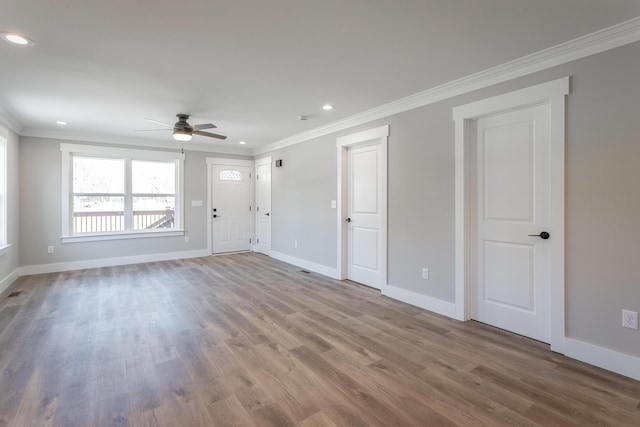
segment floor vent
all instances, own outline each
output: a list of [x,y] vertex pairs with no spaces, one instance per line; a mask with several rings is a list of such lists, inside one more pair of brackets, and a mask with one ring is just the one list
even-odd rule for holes
[[306,274],[310,274],[310,271],[304,270],[300,270],[301,272]]
[[15,297],[19,296],[23,291],[15,291],[11,292],[8,296],[8,298]]

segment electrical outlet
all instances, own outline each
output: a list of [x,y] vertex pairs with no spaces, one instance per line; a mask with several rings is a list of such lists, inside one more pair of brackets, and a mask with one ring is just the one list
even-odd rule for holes
[[298,246],[298,242],[296,241],[294,241],[294,248],[296,248],[297,250]]
[[190,241],[190,237],[189,236],[185,236],[184,238],[184,242],[187,243],[191,242]]
[[54,252],[54,246],[48,246],[47,249],[47,253],[49,254],[53,254]]
[[425,280],[429,280],[429,272],[428,268],[423,268],[422,271],[422,278]]
[[623,327],[637,330],[638,328],[638,313],[633,311],[626,310],[622,310],[622,325]]

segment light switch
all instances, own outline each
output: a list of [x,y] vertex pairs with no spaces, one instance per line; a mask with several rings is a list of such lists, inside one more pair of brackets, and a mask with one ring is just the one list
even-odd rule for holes
[[331,208],[335,209],[336,207],[337,209],[337,201],[335,200],[331,200]]
[[203,206],[203,202],[200,200],[194,200],[190,203],[192,203],[192,207],[201,207]]

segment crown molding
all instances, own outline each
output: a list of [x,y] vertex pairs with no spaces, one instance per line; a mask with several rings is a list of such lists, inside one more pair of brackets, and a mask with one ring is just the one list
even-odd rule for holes
[[12,131],[17,134],[20,135],[23,130],[23,125],[12,115],[4,108],[0,107],[0,122],[6,126]]
[[[89,133],[72,132],[57,130],[51,130],[32,128],[24,128],[20,135],[24,137],[49,138],[53,139],[71,141],[78,141],[119,145],[134,146],[175,150],[182,148],[182,144],[171,141],[147,139],[109,135],[105,135]],[[251,151],[246,149],[209,144],[192,140],[184,143],[184,149],[191,151],[198,151],[202,152],[251,156]]]
[[437,102],[517,78],[635,42],[640,41],[640,16],[624,22],[543,50],[461,78],[357,114],[266,145],[253,150],[253,155],[258,155],[313,139],[319,137]]

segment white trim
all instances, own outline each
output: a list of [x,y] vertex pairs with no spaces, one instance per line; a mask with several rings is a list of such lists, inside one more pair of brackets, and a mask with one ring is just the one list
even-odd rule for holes
[[185,230],[181,229],[179,230],[173,229],[169,231],[159,230],[146,230],[112,233],[101,233],[82,235],[83,234],[68,236],[61,236],[61,243],[73,243],[97,241],[118,240],[122,240],[146,238],[181,236],[185,234]]
[[382,183],[381,196],[383,205],[381,211],[381,228],[383,261],[381,267],[381,290],[387,285],[387,267],[388,261],[387,244],[388,240],[387,229],[388,191],[387,187],[388,183],[388,137],[390,133],[390,125],[386,125],[337,138],[336,142],[337,152],[337,224],[337,277],[341,280],[347,279],[347,229],[345,225],[347,205],[347,149],[356,145],[379,139],[381,148],[381,158],[382,170],[381,177]]
[[131,256],[84,260],[68,262],[36,265],[24,266],[20,268],[20,276],[84,269],[136,264],[142,263],[163,261],[183,259],[205,257],[210,255],[207,250],[199,250],[161,253]]
[[6,254],[11,246],[13,245],[11,244],[6,244],[2,246],[0,246],[0,256],[2,256]]
[[272,250],[270,256],[275,259],[301,268],[307,270],[329,277],[329,278],[338,279],[338,273],[336,269],[299,258],[295,257],[279,252]]
[[565,355],[578,360],[640,381],[640,358],[638,357],[622,353],[592,344],[572,338],[565,338]]
[[195,151],[219,154],[248,155],[252,154],[248,148],[243,148],[230,146],[228,142],[223,143],[219,143],[212,141],[201,142],[194,140],[182,144],[170,138],[166,140],[142,138],[134,135],[126,136],[105,135],[92,133],[57,130],[27,128],[23,128],[19,134],[24,137],[28,137],[52,139],[82,142],[92,142],[106,144],[146,147],[157,149],[174,150],[179,150],[183,148],[188,151]]
[[461,78],[363,112],[299,134],[254,149],[252,154],[257,155],[296,144],[366,123],[437,102],[517,78],[635,42],[640,41],[640,16],[627,21],[502,64]]
[[109,147],[98,145],[90,145],[78,144],[60,143],[60,151],[65,153],[85,155],[89,155],[109,157],[128,157],[145,160],[185,160],[185,154],[175,151],[168,151],[142,150],[129,148]]
[[564,265],[565,261],[564,244],[565,229],[564,218],[565,163],[564,159],[565,141],[565,97],[569,92],[569,76],[563,78],[454,108],[453,115],[455,122],[455,289],[456,300],[455,318],[464,321],[469,320],[469,262],[472,262],[469,255],[470,238],[469,213],[469,183],[467,147],[471,137],[468,130],[468,124],[473,120],[487,115],[544,103],[549,105],[551,149],[550,229],[557,238],[550,239],[550,312],[551,334],[550,338],[551,350],[564,353],[565,333],[565,290]]
[[23,130],[22,124],[16,119],[7,111],[0,107],[0,123],[6,125],[10,130],[19,135],[20,135]]
[[19,267],[15,269],[4,278],[0,281],[0,294],[10,287],[20,276],[20,269]]
[[456,305],[453,303],[421,294],[395,286],[389,285],[382,289],[382,295],[438,314],[453,318],[455,317],[455,313]]
[[[254,168],[254,160],[221,158],[215,157],[208,157],[205,159],[207,167],[207,248],[209,256],[213,254],[212,239],[212,197],[212,169],[214,165],[241,166],[248,166],[252,174],[255,173]],[[255,230],[253,223],[252,216],[256,216],[253,208],[249,217],[250,224],[250,240],[251,238],[250,250],[253,250],[252,246],[255,239]],[[251,179],[250,186],[250,200],[255,200],[254,191],[254,184],[253,179]]]
[[255,225],[255,237],[252,251],[257,252],[259,247],[257,231],[258,233],[258,198],[257,200],[258,192],[258,187],[257,183],[258,179],[258,166],[270,165],[269,204],[271,210],[269,218],[269,225],[270,229],[269,234],[269,245],[266,252],[259,252],[269,256],[271,255],[272,241],[272,214],[273,210],[271,205],[272,203],[272,190],[273,162],[271,156],[267,156],[254,160],[255,166],[254,171],[255,175],[253,180],[254,186],[254,207],[256,208],[254,213]]

